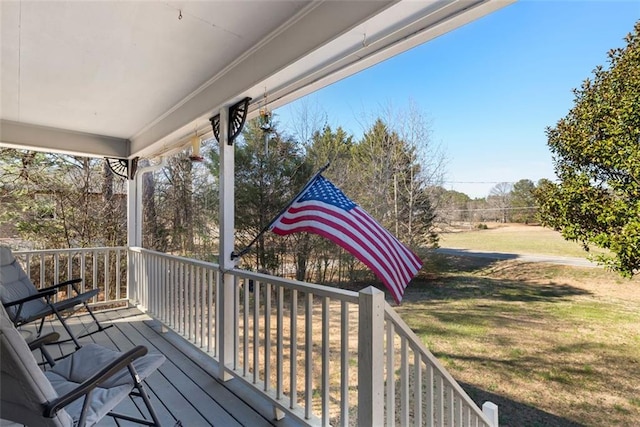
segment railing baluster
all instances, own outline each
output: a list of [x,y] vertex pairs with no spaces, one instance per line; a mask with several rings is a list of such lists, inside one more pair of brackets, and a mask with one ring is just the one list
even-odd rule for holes
[[438,374],[435,381],[436,391],[436,397],[435,410],[436,420],[435,422],[436,426],[444,426],[444,401],[443,378]]
[[184,330],[183,315],[184,307],[183,300],[185,283],[184,278],[184,264],[180,262],[177,262],[176,269],[175,291],[176,295],[174,301],[175,301],[176,321],[176,330],[182,335],[184,335]]
[[[208,309],[207,302],[207,278],[209,273],[207,269],[202,268],[202,275],[200,283],[200,344],[201,348],[205,348],[207,344],[205,343],[207,335],[207,321],[206,323]],[[235,313],[238,310],[234,310]]]
[[[121,260],[122,252],[120,249],[116,249],[115,260],[115,296],[116,300],[120,300],[121,296],[121,285],[120,287],[121,281]],[[70,263],[71,257],[69,257],[69,265]]]
[[45,277],[45,265],[46,261],[44,253],[41,253],[40,258],[40,278],[39,282],[40,284],[40,288],[46,287],[45,282],[46,284]]
[[[54,273],[53,282],[52,284],[60,283],[61,281],[59,277],[59,253],[54,253],[53,255]],[[68,289],[66,294],[70,295],[70,290]]]
[[250,291],[249,280],[245,278],[244,286],[244,293],[243,316],[243,376],[247,376],[249,367],[249,334],[250,330],[249,325]]
[[192,295],[192,266],[188,264],[185,264],[185,283],[184,288],[185,292],[183,301],[184,329],[184,335],[189,341],[191,338],[191,323],[192,305],[191,301]]
[[[220,290],[222,283],[222,275],[219,271],[215,271],[215,292],[213,297],[215,301],[212,300],[211,307],[215,308],[214,316],[216,316],[215,319],[217,319],[218,313],[218,304],[220,294]],[[217,357],[218,353],[219,345],[218,347],[220,330],[218,326],[219,322],[215,321],[213,326],[214,330],[213,339],[214,352],[214,356]]]
[[80,273],[80,277],[82,280],[83,288],[86,284],[86,257],[86,253],[85,251],[81,251]]
[[281,401],[283,394],[283,369],[284,347],[283,325],[284,297],[284,288],[278,284],[277,289],[277,334],[276,338],[277,342],[276,357],[276,399]]
[[234,311],[233,309],[234,325],[236,325],[234,332],[233,342],[234,346],[233,369],[235,370],[239,369],[239,364],[240,342],[239,336],[240,332],[240,314],[239,310],[240,304],[240,279],[237,275],[234,278]]
[[434,419],[433,415],[434,403],[434,380],[433,367],[429,361],[426,361],[426,382],[427,386],[425,387],[426,397],[426,412],[427,416],[426,421],[426,427],[434,427]]
[[386,324],[386,406],[386,426],[391,427],[395,426],[395,376],[395,328],[393,322],[388,321]]
[[149,281],[147,288],[147,309],[152,313],[156,313],[156,307],[157,287],[156,289],[158,271],[157,273],[158,265],[158,258],[153,255],[149,257],[150,264],[150,268]]
[[195,271],[194,286],[194,305],[193,303],[194,311],[194,342],[202,348],[201,320],[200,322],[201,310],[201,305],[200,286],[201,280],[200,276],[201,270],[199,266],[194,266]]
[[[66,280],[70,280],[74,278],[73,275],[72,265],[73,253],[68,251],[67,256],[67,271]],[[116,283],[120,283],[119,281]]]
[[173,271],[174,271],[172,279],[172,289],[171,300],[173,305],[170,309],[172,316],[172,324],[175,331],[179,332],[180,328],[179,321],[179,315],[180,311],[179,302],[180,304],[179,295],[180,273],[181,265],[174,259]]
[[349,365],[351,356],[349,348],[349,307],[346,301],[341,301],[341,364],[340,399],[340,414],[341,426],[346,427],[349,425]]
[[[97,289],[98,287],[97,282],[98,284],[98,256],[97,251],[93,250],[92,253],[93,260],[92,265],[92,289]],[[94,297],[93,302],[97,301],[96,300],[96,297]]]
[[252,362],[253,372],[253,383],[256,384],[259,378],[259,324],[260,320],[259,315],[260,293],[261,282],[256,280],[254,283],[253,293],[254,299],[253,314],[252,312],[253,330],[252,342],[253,348],[253,358]]
[[422,366],[420,354],[418,350],[412,348],[414,355],[414,383],[413,388],[414,410],[414,425],[418,426],[422,426]]
[[290,310],[291,314],[290,321],[290,403],[289,407],[294,410],[297,406],[297,398],[298,394],[297,389],[297,380],[298,372],[297,360],[298,332],[297,326],[298,308],[298,290],[292,288],[290,302],[291,306]]
[[26,273],[29,279],[31,280],[31,254],[27,254],[25,263],[26,265]]
[[171,260],[164,258],[163,265],[164,276],[162,284],[162,295],[161,308],[162,314],[160,318],[165,324],[170,324],[171,320],[169,315],[168,302],[170,299],[171,292],[170,294],[172,276],[171,265]]
[[330,354],[329,331],[329,298],[325,296],[322,300],[322,355],[321,359],[322,363],[322,377],[321,396],[322,402],[321,406],[322,410],[322,424],[325,426],[329,426],[329,403],[330,381],[329,362]]
[[305,298],[305,393],[305,418],[310,420],[312,413],[313,381],[312,373],[313,369],[312,357],[313,353],[312,349],[313,345],[313,340],[312,331],[313,321],[312,317],[313,311],[313,295],[311,292],[307,292]]
[[194,338],[193,322],[194,302],[194,265],[187,265],[187,274],[188,276],[186,289],[187,293],[185,301],[185,311],[186,315],[185,319],[186,325],[186,335],[189,341],[192,341]]
[[271,284],[265,281],[264,286],[265,297],[264,312],[264,387],[264,391],[270,391],[271,375]]
[[207,350],[210,354],[213,350],[214,358],[216,355],[214,350],[215,348],[215,333],[213,330],[214,326],[213,321],[213,311],[215,306],[213,298],[214,282],[215,276],[217,276],[217,273],[210,269],[208,274],[207,295],[208,308],[207,313]]
[[403,336],[401,339],[401,364],[400,368],[401,374],[401,378],[400,382],[401,386],[401,411],[400,426],[407,426],[409,423],[409,372],[407,339]]
[[110,297],[110,288],[109,284],[110,276],[109,272],[110,268],[109,257],[110,252],[108,250],[104,252],[104,300],[108,302],[111,298]]
[[447,414],[448,412],[448,421],[452,426],[455,425],[455,404],[454,406],[455,400],[454,392],[453,390],[447,382],[446,386],[447,390],[448,409]]

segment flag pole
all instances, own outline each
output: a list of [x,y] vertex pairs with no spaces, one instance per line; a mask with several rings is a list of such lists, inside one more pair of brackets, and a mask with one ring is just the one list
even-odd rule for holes
[[246,247],[237,253],[235,251],[231,253],[231,260],[241,257],[250,251],[252,247],[263,234],[270,229],[271,225],[282,215],[286,212],[289,208],[308,188],[315,181],[319,175],[323,172],[330,166],[330,162],[327,162],[324,166],[319,169],[307,182],[304,186],[288,204],[262,229]]

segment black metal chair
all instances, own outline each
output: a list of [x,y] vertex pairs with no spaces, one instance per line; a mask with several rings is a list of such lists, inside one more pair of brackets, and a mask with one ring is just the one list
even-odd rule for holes
[[[75,345],[78,350],[81,346],[78,340],[83,337],[102,331],[112,326],[102,326],[88,305],[88,301],[100,291],[96,289],[81,293],[77,285],[82,279],[75,279],[67,281],[42,289],[37,289],[28,277],[7,246],[0,246],[0,299],[15,327],[40,320],[40,324],[37,330],[37,336],[41,335],[46,316],[54,315],[57,317]],[[65,320],[79,308],[85,308],[97,325],[97,330],[78,336],[74,335]],[[57,294],[59,289],[71,285],[76,295],[59,301],[53,301],[53,296]]]
[[[31,351],[58,337],[57,333],[46,335],[28,345],[8,317],[4,308],[0,307],[0,383],[0,418],[26,425],[68,427],[91,427],[105,417],[134,422],[142,425],[161,426],[143,383],[166,359],[162,354],[148,354],[145,346],[138,346],[124,353],[111,350],[93,343],[84,346],[59,362],[55,362],[46,357],[54,366],[43,373]],[[141,398],[147,410],[145,415],[141,410],[143,419],[114,412],[115,407],[129,396]]]

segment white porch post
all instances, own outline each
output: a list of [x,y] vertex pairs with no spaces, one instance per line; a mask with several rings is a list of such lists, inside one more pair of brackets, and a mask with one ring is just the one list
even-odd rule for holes
[[384,332],[384,293],[371,286],[359,292],[359,320],[358,343],[358,425],[367,426],[379,425],[383,424],[384,416],[384,344],[383,340]]
[[222,278],[220,290],[216,302],[217,324],[219,328],[217,349],[218,347],[219,367],[218,377],[226,381],[232,377],[225,369],[234,359],[233,339],[234,335],[234,279],[232,275],[224,272],[235,268],[235,261],[230,258],[234,248],[234,210],[235,206],[234,191],[234,146],[227,143],[229,138],[228,132],[229,114],[228,108],[222,108],[220,112],[219,130],[220,160],[220,229],[219,264],[222,271]]
[[[141,211],[142,207],[137,204],[138,199],[137,195],[141,190],[136,179],[127,179],[127,248],[132,247],[141,246],[141,241],[138,240],[138,235],[137,230],[143,226],[137,221],[140,216],[137,211]],[[137,288],[134,282],[136,276],[131,252],[127,251],[127,298],[131,301],[137,302]]]
[[492,402],[488,401],[482,404],[482,410],[483,412],[491,422],[491,427],[499,427],[499,417],[498,406]]
[[[127,180],[127,247],[142,247],[143,243],[142,235],[143,223],[143,178],[145,173],[152,172],[165,166],[166,164],[166,158],[162,157],[160,162],[155,165],[139,168],[133,178]],[[127,297],[138,304],[138,297],[140,290],[137,288],[135,268],[143,268],[139,265],[136,265],[132,258],[131,253],[128,253],[127,262]],[[131,160],[129,160],[129,168],[132,167]]]
[[142,236],[136,232],[142,227],[138,222],[139,217],[138,212],[141,211],[141,206],[138,206],[137,200],[137,195],[140,190],[138,187],[138,181],[135,179],[128,179],[127,182],[128,186],[127,197],[127,246],[131,247],[134,246],[141,246],[141,241],[138,240],[138,236]]

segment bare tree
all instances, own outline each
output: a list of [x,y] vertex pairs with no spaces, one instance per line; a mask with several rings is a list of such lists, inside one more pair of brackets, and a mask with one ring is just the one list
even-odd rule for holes
[[504,223],[508,222],[510,218],[509,212],[511,205],[511,193],[514,186],[508,182],[500,182],[491,189],[487,200],[490,206],[497,211],[500,216],[495,219]]

